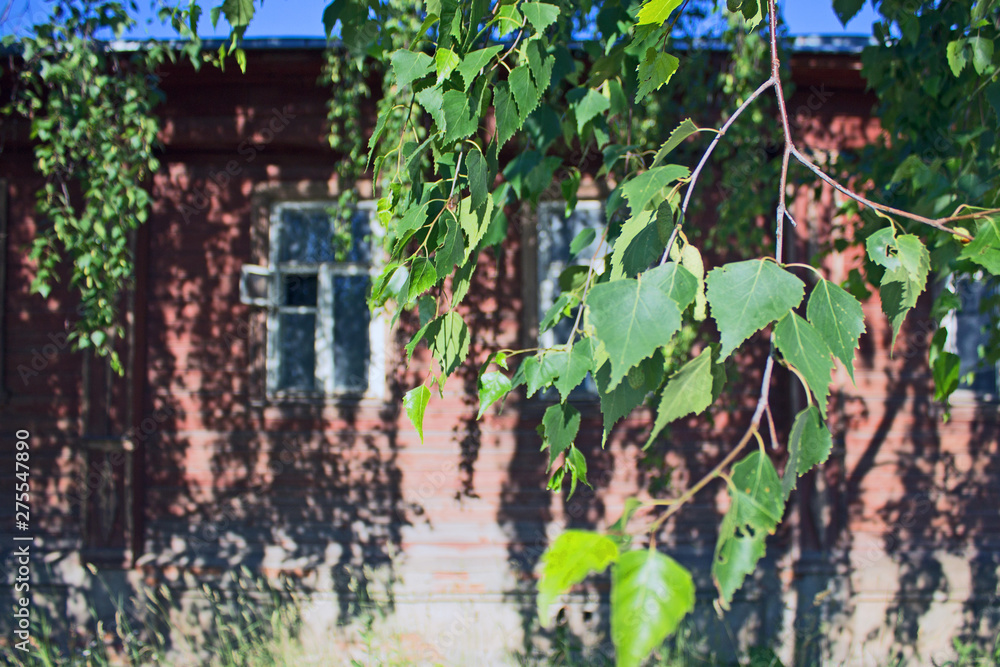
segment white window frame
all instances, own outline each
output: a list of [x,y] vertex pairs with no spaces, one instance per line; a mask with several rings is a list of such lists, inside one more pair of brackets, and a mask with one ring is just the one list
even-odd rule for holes
[[[266,342],[266,396],[271,399],[323,397],[360,397],[381,399],[385,397],[385,320],[378,311],[370,316],[368,331],[368,367],[366,388],[364,393],[335,387],[334,330],[334,277],[342,275],[368,275],[373,282],[381,269],[380,243],[381,229],[376,223],[376,206],[374,201],[366,200],[357,203],[354,208],[370,215],[371,263],[353,262],[290,263],[280,261],[283,212],[289,209],[311,209],[319,207],[336,208],[337,201],[318,197],[317,199],[275,202],[269,208],[269,250],[267,267],[243,265],[240,284],[241,300],[247,304],[267,307]],[[279,388],[283,358],[280,351],[280,315],[298,313],[316,314],[316,327],[314,337],[316,382],[314,391]],[[318,283],[316,306],[283,306],[281,293],[285,275],[316,275]],[[250,276],[268,276],[270,281],[267,299],[251,296],[247,283]]]
[[[957,339],[959,334],[957,313],[953,311],[948,313],[942,321],[941,326],[946,329],[948,333],[944,347],[946,351],[960,356]],[[959,386],[952,398],[994,402],[1000,399],[997,393],[979,391],[967,386]],[[949,275],[944,287],[958,294],[955,284],[954,275]],[[981,282],[990,278],[983,271],[979,271],[972,279],[977,282]],[[995,370],[995,378],[994,382],[1000,389],[1000,362],[997,362]]]

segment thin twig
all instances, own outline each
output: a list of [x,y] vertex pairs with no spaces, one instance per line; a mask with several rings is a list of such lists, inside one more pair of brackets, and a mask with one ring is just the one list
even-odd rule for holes
[[748,97],[725,123],[713,139],[700,160],[688,182],[688,186],[681,207],[681,213],[668,242],[660,262],[661,265],[665,263],[686,216],[687,211],[693,192],[701,173],[722,137],[739,116],[766,90],[776,83],[774,79],[770,78]]

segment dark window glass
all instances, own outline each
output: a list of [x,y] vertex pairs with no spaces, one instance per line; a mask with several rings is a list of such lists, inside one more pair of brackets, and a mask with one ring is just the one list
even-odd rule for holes
[[348,391],[364,391],[367,387],[370,350],[369,339],[369,329],[370,315],[366,299],[370,282],[368,276],[335,276],[333,280],[334,286],[334,378],[336,388]]
[[306,391],[313,391],[316,387],[315,364],[315,336],[316,314],[281,313],[279,317],[281,362],[280,367],[279,389],[288,389]]

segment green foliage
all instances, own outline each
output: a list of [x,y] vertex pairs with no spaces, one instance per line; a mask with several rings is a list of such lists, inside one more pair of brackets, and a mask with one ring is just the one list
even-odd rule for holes
[[537,605],[539,618],[543,626],[549,625],[552,615],[549,609],[555,598],[566,592],[574,585],[580,582],[590,574],[603,572],[612,563],[619,559],[619,551],[617,545],[611,538],[591,532],[578,530],[567,530],[556,538],[545,552],[540,560]]
[[707,299],[721,335],[721,358],[725,359],[744,341],[753,334],[797,307],[803,298],[804,288],[802,281],[773,262],[762,260],[750,260],[731,264],[710,271],[707,277]]
[[624,553],[613,567],[611,598],[611,633],[617,654],[617,666],[622,667],[636,667],[675,630],[683,617],[693,609],[695,600],[695,585],[689,572],[668,556],[651,549]]
[[788,446],[788,457],[781,483],[784,498],[786,503],[791,492],[796,486],[798,478],[816,466],[826,461],[832,448],[832,436],[824,423],[816,406],[810,406],[798,414],[793,424]]

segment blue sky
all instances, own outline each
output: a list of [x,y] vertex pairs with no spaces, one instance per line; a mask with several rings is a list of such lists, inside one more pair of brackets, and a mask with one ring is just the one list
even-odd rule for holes
[[[323,37],[321,18],[323,10],[330,0],[266,0],[247,32],[247,37]],[[864,9],[845,29],[835,17],[829,0],[787,0],[782,11],[791,35],[818,34],[870,34],[875,14],[868,3]],[[51,0],[14,0],[8,20],[2,25],[2,32],[23,33],[36,19],[44,16],[52,5]],[[132,34],[136,37],[170,37],[175,36],[169,28],[155,23],[148,26],[142,23]],[[213,31],[206,12],[199,29],[203,36],[227,36],[222,30]],[[202,3],[206,8],[216,4],[214,0],[207,0]],[[146,10],[145,17],[153,16],[154,12]],[[148,7],[149,3],[140,0],[140,5]],[[6,4],[5,0],[0,0],[0,9]]]

